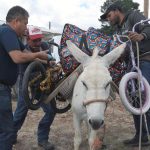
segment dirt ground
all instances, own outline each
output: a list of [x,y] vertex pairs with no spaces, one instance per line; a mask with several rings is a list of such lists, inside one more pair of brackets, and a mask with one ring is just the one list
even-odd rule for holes
[[[109,104],[106,111],[105,121],[106,125],[106,131],[104,140],[104,144],[108,147],[104,149],[107,150],[139,150],[139,148],[137,147],[125,147],[122,143],[123,140],[130,138],[134,135],[134,130],[132,117],[130,113],[125,110],[120,101],[118,97],[116,100],[110,103]],[[71,110],[63,114],[58,114],[55,119],[51,128],[49,139],[55,146],[56,150],[73,150],[73,142],[74,132],[72,122],[72,114]],[[39,121],[42,117],[43,113],[41,109],[38,110],[34,111],[29,111],[25,122],[22,128],[19,132],[18,139],[18,143],[14,146],[13,150],[43,150],[37,146],[36,135],[38,123]],[[84,138],[81,150],[88,150],[88,144],[86,139],[85,138],[86,130],[84,126],[83,128]],[[150,146],[146,146],[148,147],[142,147],[142,150],[150,150]],[[16,106],[16,102],[13,101],[13,110],[14,110]]]

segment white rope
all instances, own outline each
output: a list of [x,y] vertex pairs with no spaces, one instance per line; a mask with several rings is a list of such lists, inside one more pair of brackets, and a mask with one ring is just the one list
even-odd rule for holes
[[[142,74],[138,74],[138,84],[139,88],[138,92],[139,92],[140,106],[140,128],[139,143],[139,150],[141,150],[141,144],[142,130],[142,103],[141,90],[140,91],[141,88],[140,81],[142,81]],[[137,52],[137,66],[139,69],[139,47],[138,42],[136,42]],[[144,120],[146,127],[147,135],[149,140],[149,134],[147,122],[146,116],[144,113]]]
[[[141,80],[141,76],[138,72],[138,85],[139,89],[138,87],[139,91],[138,89],[139,94],[140,106],[140,129],[139,142],[139,150],[141,150],[141,144],[142,130],[142,106],[141,93],[140,88],[141,90],[140,82],[142,79]],[[137,66],[139,69],[139,47],[138,42],[136,42],[137,54]]]

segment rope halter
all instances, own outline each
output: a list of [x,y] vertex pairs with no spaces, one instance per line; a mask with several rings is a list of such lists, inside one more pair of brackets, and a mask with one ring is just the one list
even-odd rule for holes
[[93,100],[89,100],[83,101],[83,106],[86,106],[92,103],[99,102],[103,102],[107,104],[109,101],[108,99],[104,100],[106,99],[91,99]]

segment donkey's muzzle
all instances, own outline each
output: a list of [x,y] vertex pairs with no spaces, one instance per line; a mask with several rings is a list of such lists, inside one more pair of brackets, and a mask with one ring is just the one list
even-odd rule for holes
[[89,123],[93,129],[93,130],[97,130],[104,124],[104,120],[99,120],[93,119],[89,119]]

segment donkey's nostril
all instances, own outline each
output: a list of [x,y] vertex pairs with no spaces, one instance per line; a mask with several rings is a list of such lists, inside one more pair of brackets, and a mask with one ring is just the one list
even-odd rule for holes
[[97,130],[98,129],[104,124],[104,120],[101,120],[89,119],[89,123],[94,130]]
[[104,123],[104,120],[102,120],[101,125],[105,124]]
[[92,122],[90,118],[89,120],[89,124],[92,124]]

